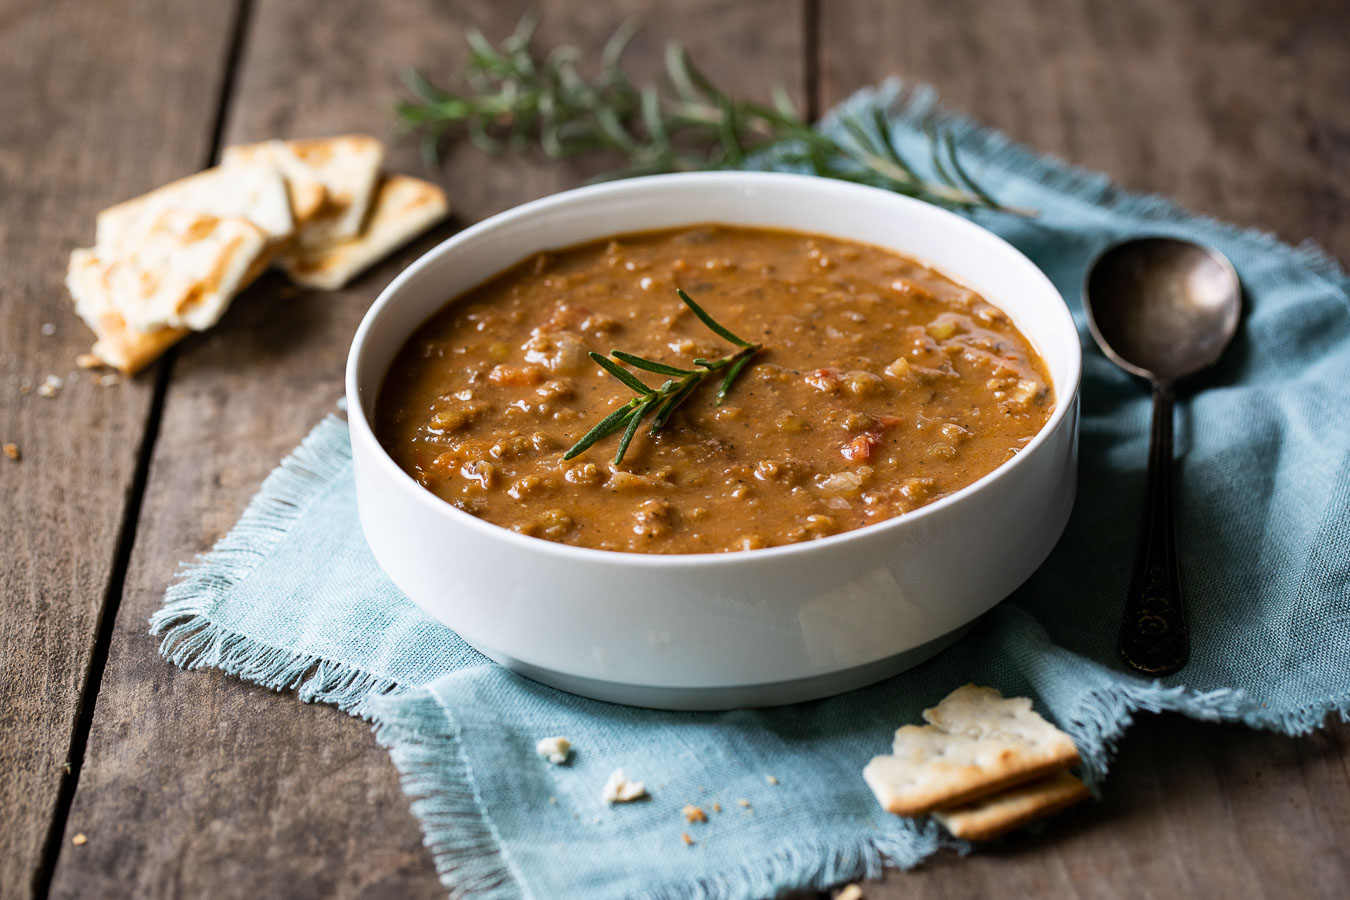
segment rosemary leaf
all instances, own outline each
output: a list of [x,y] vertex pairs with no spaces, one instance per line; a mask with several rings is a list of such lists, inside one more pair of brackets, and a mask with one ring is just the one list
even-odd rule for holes
[[621,361],[640,369],[659,374],[674,376],[686,376],[696,374],[695,370],[682,369],[618,350],[612,350],[611,355]]
[[658,395],[653,395],[640,402],[629,415],[627,428],[622,437],[614,461],[616,466],[622,462],[624,456],[644,417],[660,399]]
[[751,347],[750,343],[737,336],[717,322],[684,291],[678,287],[675,291],[683,303],[709,328],[721,337],[740,347]]
[[691,380],[668,398],[658,411],[653,420],[649,434],[653,436],[665,425],[674,412],[702,381],[700,380]]
[[615,432],[621,427],[635,406],[641,400],[635,399],[618,407],[599,422],[569,449],[563,456],[563,460],[569,460],[579,455],[595,443]]
[[590,351],[588,355],[603,369],[640,395],[647,395],[654,394],[653,390],[630,373],[610,360],[594,351]]
[[732,384],[743,370],[749,363],[754,353],[754,348],[750,348],[750,350],[733,363],[725,376],[717,393],[716,402],[719,406],[723,402]]

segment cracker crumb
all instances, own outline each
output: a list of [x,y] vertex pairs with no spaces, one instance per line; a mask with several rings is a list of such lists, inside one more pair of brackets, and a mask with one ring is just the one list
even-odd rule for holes
[[41,334],[45,336],[53,336],[56,332],[56,324],[48,322],[41,325],[40,330]]
[[778,779],[772,775],[766,775],[765,778],[766,783],[770,785],[778,785],[779,783]]
[[744,808],[750,808],[751,804],[749,800],[744,798],[741,798],[736,801],[738,805]]
[[631,802],[646,797],[647,793],[644,784],[638,781],[630,781],[621,768],[613,770],[603,789],[602,798],[609,804]]
[[88,839],[84,833],[80,832],[75,834],[72,838],[72,845],[81,846],[87,843]]
[[11,442],[3,443],[3,454],[11,460],[18,461],[21,457],[19,449],[16,443]]
[[64,386],[64,381],[61,377],[54,375],[47,375],[43,383],[37,389],[40,396],[47,398],[54,397]]
[[536,754],[555,765],[562,765],[568,761],[572,745],[568,738],[560,736],[542,738],[536,743]]
[[845,886],[835,895],[834,900],[863,900],[864,896],[863,892],[860,886],[855,883],[850,883]]
[[703,809],[693,804],[688,804],[683,807],[682,812],[687,822],[691,823],[700,822],[707,822],[707,816]]
[[683,832],[681,835],[682,842],[687,846],[692,846],[696,843],[692,838],[687,832]]
[[100,368],[104,366],[102,359],[95,355],[90,353],[84,353],[76,356],[75,362],[77,366],[82,369],[89,369]]
[[722,808],[719,802],[714,802],[712,805],[712,809],[714,813],[718,813],[722,812]]

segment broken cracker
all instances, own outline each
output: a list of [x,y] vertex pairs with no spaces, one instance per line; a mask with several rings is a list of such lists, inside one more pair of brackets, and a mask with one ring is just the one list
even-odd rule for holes
[[960,807],[935,811],[932,816],[956,837],[974,841],[990,840],[1036,820],[1054,814],[1087,798],[1090,793],[1082,781],[1064,770],[1047,778],[1024,784],[1005,792],[988,797]]
[[302,286],[327,290],[341,289],[354,277],[446,216],[449,208],[444,192],[434,184],[404,175],[386,175],[380,183],[365,230],[359,237],[318,246],[296,245],[282,255],[282,266],[291,279]]
[[163,210],[143,230],[138,241],[116,250],[98,247],[72,251],[66,282],[80,315],[97,331],[109,312],[115,312],[129,331],[149,333],[166,327],[204,330],[217,322],[237,292],[254,278],[266,264],[267,237],[254,223],[242,217],[220,217],[177,210]]
[[320,245],[360,235],[367,221],[380,178],[380,171],[384,158],[384,146],[378,139],[367,135],[349,134],[334,137],[268,142],[282,146],[262,151],[255,149],[260,145],[245,145],[227,149],[223,158],[239,160],[250,155],[276,156],[279,167],[288,175],[295,171],[297,179],[315,178],[324,187],[324,201],[320,209],[305,217],[297,234],[297,242],[302,245]]
[[1073,740],[1035,713],[1028,698],[1004,699],[996,690],[968,685],[952,693],[936,707],[923,713],[930,726],[905,725],[895,732],[892,755],[875,757],[865,768],[862,776],[884,809],[897,815],[913,816],[964,803],[1040,778],[1080,761]]
[[291,237],[295,229],[286,182],[280,170],[272,164],[257,163],[247,165],[217,166],[179,180],[99,212],[96,218],[96,246],[105,254],[122,253],[139,245],[144,236],[167,210],[223,218],[240,218],[252,223],[269,242],[279,242]]
[[270,140],[264,142],[227,147],[222,154],[222,165],[229,167],[264,164],[274,166],[284,177],[291,210],[297,229],[301,229],[322,211],[327,200],[327,187],[316,170],[297,155],[285,140]]

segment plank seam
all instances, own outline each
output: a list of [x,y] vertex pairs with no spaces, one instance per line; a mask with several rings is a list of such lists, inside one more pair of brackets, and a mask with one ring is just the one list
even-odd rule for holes
[[[63,845],[64,834],[78,787],[97,701],[123,596],[151,467],[178,348],[174,346],[163,356],[158,370],[118,534],[108,581],[98,617],[94,642],[79,699],[68,749],[66,770],[60,782],[55,806],[32,885],[33,897],[48,898]],[[200,167],[212,166],[219,156],[240,61],[253,11],[253,0],[238,0],[229,38],[207,153]]]
[[820,61],[821,39],[820,32],[821,0],[803,0],[803,35],[806,117],[807,121],[813,123],[819,118],[821,109],[820,94]]

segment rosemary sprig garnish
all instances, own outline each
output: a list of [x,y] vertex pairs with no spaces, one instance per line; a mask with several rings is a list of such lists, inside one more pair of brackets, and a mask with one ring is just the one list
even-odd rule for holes
[[965,210],[989,209],[1026,215],[1033,213],[1003,205],[978,184],[959,160],[954,139],[929,122],[931,177],[920,173],[897,149],[888,120],[879,109],[871,117],[843,116],[840,121],[846,136],[839,139],[816,130],[800,116],[785,91],[776,89],[772,105],[736,98],[717,87],[694,65],[680,43],[669,43],[665,59],[669,90],[653,85],[635,86],[622,71],[619,60],[637,28],[631,21],[617,29],[603,50],[599,74],[588,80],[576,70],[583,53],[575,47],[562,46],[543,57],[530,46],[538,17],[527,14],[514,33],[495,46],[476,30],[468,31],[469,59],[461,74],[462,91],[439,89],[417,70],[407,73],[404,80],[417,99],[396,106],[401,131],[421,131],[422,151],[430,166],[437,162],[442,141],[454,130],[488,153],[525,150],[536,143],[548,157],[558,159],[596,151],[617,152],[627,163],[608,177],[740,167],[753,154],[770,154],[785,163],[803,165],[816,175],[879,186],[932,203]]
[[611,351],[611,357],[640,370],[671,377],[658,388],[650,387],[613,360],[593,351],[588,354],[601,368],[635,392],[636,397],[612,411],[593,427],[564,454],[563,460],[571,460],[599,441],[623,429],[614,464],[621,463],[644,418],[655,411],[649,434],[654,436],[668,421],[675,411],[711,373],[726,370],[716,396],[716,405],[722,403],[735,380],[762,346],[744,340],[719,323],[682,290],[677,288],[678,297],[711,331],[738,347],[734,352],[713,360],[695,358],[694,369],[681,368],[618,350]]

